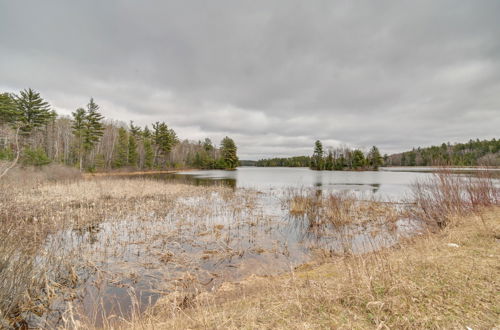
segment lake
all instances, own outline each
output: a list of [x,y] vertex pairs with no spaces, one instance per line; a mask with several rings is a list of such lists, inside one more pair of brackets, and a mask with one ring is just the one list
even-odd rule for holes
[[[221,184],[237,188],[248,188],[262,191],[277,190],[288,188],[313,188],[328,191],[350,191],[362,195],[376,195],[378,199],[389,200],[399,200],[403,198],[409,193],[410,185],[417,180],[427,179],[432,175],[429,171],[416,172],[380,169],[380,171],[315,171],[308,168],[264,167],[238,167],[235,171],[219,170],[206,170],[182,171],[175,174],[165,174],[155,175],[156,177],[179,182],[201,185]],[[150,174],[143,177],[151,177]]]

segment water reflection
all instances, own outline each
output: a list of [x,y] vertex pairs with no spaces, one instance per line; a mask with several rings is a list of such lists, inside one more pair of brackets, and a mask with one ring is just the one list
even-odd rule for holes
[[402,199],[409,191],[409,185],[416,180],[425,178],[433,174],[426,172],[367,171],[313,171],[307,168],[273,168],[251,167],[239,167],[236,171],[208,170],[185,171],[174,174],[147,174],[138,177],[155,178],[172,182],[206,186],[217,185],[222,185],[234,188],[250,188],[265,191],[278,190],[290,187],[303,188],[314,187],[319,190],[328,191],[353,191],[360,195],[365,194],[377,195],[381,200],[395,200]]

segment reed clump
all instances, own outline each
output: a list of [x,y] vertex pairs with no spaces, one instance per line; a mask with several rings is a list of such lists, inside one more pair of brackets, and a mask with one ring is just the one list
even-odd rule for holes
[[454,219],[480,211],[485,208],[495,206],[500,204],[500,188],[496,182],[492,171],[484,170],[479,172],[474,176],[464,176],[456,174],[445,169],[433,174],[429,179],[416,181],[412,186],[412,195],[409,200],[410,204],[415,205],[408,209],[410,216],[421,220],[429,226],[433,228],[444,228]]
[[352,193],[343,191],[337,192],[320,192],[316,190],[289,190],[286,199],[285,203],[288,207],[290,215],[307,220],[309,228],[314,228],[332,225],[337,228],[343,226],[353,224],[361,224],[369,222],[374,223],[393,223],[398,219],[399,215],[395,206],[390,203],[382,203],[373,197],[362,200]]

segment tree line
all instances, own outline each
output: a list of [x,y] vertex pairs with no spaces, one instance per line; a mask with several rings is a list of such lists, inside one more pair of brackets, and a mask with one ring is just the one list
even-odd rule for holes
[[488,140],[470,140],[466,143],[444,143],[439,146],[419,147],[405,152],[382,156],[378,149],[375,145],[366,153],[358,149],[351,149],[346,147],[330,148],[325,152],[321,141],[316,141],[312,156],[300,156],[284,158],[276,158],[262,159],[255,162],[255,166],[272,167],[307,167],[318,170],[371,169],[377,169],[381,166],[500,166],[500,139],[494,139]]
[[384,165],[384,159],[381,155],[378,148],[374,145],[367,154],[358,149],[352,149],[347,147],[329,148],[325,151],[322,142],[318,140],[315,143],[312,156],[299,156],[284,158],[271,158],[258,160],[254,166],[273,167],[309,167],[315,170],[363,170],[372,169],[377,170],[380,166]]
[[313,154],[311,158],[310,168],[316,170],[365,170],[369,169],[376,170],[383,165],[383,159],[377,147],[373,146],[367,154],[358,149],[351,149],[347,147],[339,148],[329,148],[326,153],[320,140],[315,141]]
[[190,167],[205,168],[233,169],[238,165],[237,148],[235,142],[226,136],[218,147],[208,138],[203,141],[194,142],[186,140],[181,141],[174,130],[164,122],[155,122],[150,126],[140,127],[131,122],[127,125],[121,122],[105,119],[98,104],[91,98],[86,106],[77,108],[70,116],[59,116],[37,91],[26,89],[17,94],[9,93],[0,93],[0,161],[0,177],[17,164],[41,166],[53,162],[74,166],[83,171],[103,171],[127,167],[140,170],[177,168]]
[[500,139],[494,139],[488,140],[469,140],[469,142],[452,144],[448,143],[443,143],[439,146],[423,147],[414,148],[410,151],[395,154],[388,156],[387,165],[392,166],[500,166]]

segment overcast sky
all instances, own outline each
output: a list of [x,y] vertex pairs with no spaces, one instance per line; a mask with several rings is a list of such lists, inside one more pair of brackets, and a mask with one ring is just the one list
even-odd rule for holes
[[179,137],[196,140],[208,137],[217,142],[225,135],[232,137],[238,145],[240,159],[258,159],[262,157],[311,154],[314,140],[321,139],[327,147],[343,144],[366,149],[377,144],[383,153],[402,151],[414,146],[466,141],[472,138],[500,137],[500,0],[438,1],[321,1],[305,0],[149,1],[127,0],[44,1],[0,0],[0,91],[15,91],[30,87],[40,92],[60,114],[67,114],[86,104],[92,95],[107,118],[143,125],[162,120],[178,132]]

